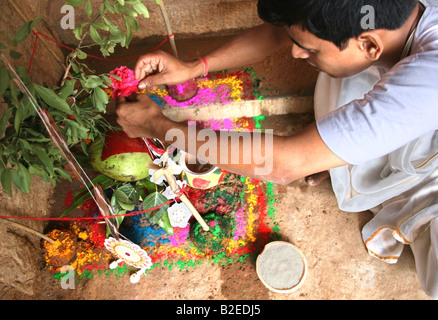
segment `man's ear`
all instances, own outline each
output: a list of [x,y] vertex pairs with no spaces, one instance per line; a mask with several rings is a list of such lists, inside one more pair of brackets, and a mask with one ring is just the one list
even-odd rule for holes
[[380,36],[377,32],[373,31],[367,31],[360,34],[357,38],[359,48],[366,56],[370,60],[374,61],[378,60],[383,52],[384,47],[383,42]]

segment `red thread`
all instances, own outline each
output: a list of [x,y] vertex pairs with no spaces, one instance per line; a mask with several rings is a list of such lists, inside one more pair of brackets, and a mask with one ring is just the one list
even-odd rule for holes
[[[0,216],[0,219],[28,220],[51,221],[71,221],[94,220],[103,220],[109,218],[126,217],[135,216],[147,212],[151,211],[156,210],[168,204],[175,202],[175,200],[170,200],[158,206],[139,211],[130,212],[125,214],[113,215],[105,217],[104,216],[86,217],[31,217],[9,216]],[[184,187],[180,189],[180,190],[176,197],[176,199],[180,200],[180,196],[187,193],[186,192]]]
[[37,48],[38,38],[39,37],[35,36],[35,39],[33,48],[31,57],[27,71],[28,75],[29,74],[33,61],[36,51]]
[[203,65],[203,72],[202,76],[205,77],[208,75],[208,63],[205,57],[199,57],[195,59],[200,60]]
[[137,211],[124,214],[114,215],[109,216],[105,217],[104,216],[84,217],[31,217],[9,216],[0,216],[0,219],[6,219],[25,220],[29,220],[52,221],[71,221],[94,220],[103,220],[108,218],[125,217],[133,216],[158,209],[170,203],[175,202],[172,200],[170,200],[156,207],[146,209],[141,211]]

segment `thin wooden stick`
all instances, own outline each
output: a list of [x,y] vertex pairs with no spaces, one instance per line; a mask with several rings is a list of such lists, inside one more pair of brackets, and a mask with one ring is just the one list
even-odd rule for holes
[[24,230],[37,236],[52,244],[54,244],[54,241],[45,235],[35,230],[20,224],[10,220],[4,219],[0,219],[1,221],[5,221],[9,223],[14,226]]
[[177,50],[173,33],[171,27],[169,19],[167,13],[166,8],[165,10],[164,0],[161,0],[160,3],[160,7],[163,17],[166,27],[166,28],[169,38],[173,53],[176,58],[179,58]]

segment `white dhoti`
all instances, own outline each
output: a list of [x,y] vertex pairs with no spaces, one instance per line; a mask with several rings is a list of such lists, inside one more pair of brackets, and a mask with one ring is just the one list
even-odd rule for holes
[[[397,262],[406,244],[411,246],[414,256],[419,280],[426,293],[434,299],[438,299],[438,136],[438,132],[431,132],[391,153],[362,165],[350,165],[330,170],[332,185],[340,209],[349,212],[358,212],[370,210],[375,214],[374,218],[365,225],[362,231],[362,237],[369,253],[373,256],[388,263]],[[347,79],[334,79],[323,73],[319,76],[315,92],[315,115],[317,119],[353,100],[363,98],[364,94],[371,90],[380,77],[377,69],[372,68]]]

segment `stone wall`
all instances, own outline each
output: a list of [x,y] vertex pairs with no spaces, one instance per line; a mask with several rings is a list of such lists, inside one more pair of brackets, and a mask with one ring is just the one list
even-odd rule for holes
[[[176,38],[196,37],[201,35],[224,34],[228,34],[235,33],[240,30],[259,24],[261,22],[257,15],[256,4],[257,0],[163,0],[169,19],[172,30]],[[149,37],[166,37],[166,28],[160,8],[153,0],[143,1],[147,7],[150,14],[148,20],[142,17],[138,19],[140,30],[133,35],[133,43],[139,42]],[[72,34],[71,30],[62,30],[60,22],[63,16],[60,12],[65,0],[46,1],[39,1],[46,4],[47,22],[51,27],[52,31],[67,44],[78,43]],[[79,7],[75,12],[75,25],[79,25],[83,22],[88,20],[84,12],[83,7]],[[98,0],[93,1],[93,12],[96,12],[102,2]]]

